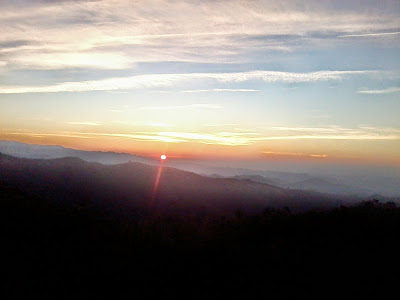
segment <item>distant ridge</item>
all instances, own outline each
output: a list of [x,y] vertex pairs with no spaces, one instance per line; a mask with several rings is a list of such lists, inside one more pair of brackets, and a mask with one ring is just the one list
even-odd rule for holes
[[124,153],[93,151],[88,151],[72,149],[57,145],[41,145],[29,144],[11,141],[0,140],[0,152],[6,154],[20,158],[37,159],[53,159],[67,157],[76,157],[89,162],[96,162],[104,164],[117,164],[131,162],[139,162],[154,165],[158,163],[156,160],[135,155]]
[[[394,198],[398,199],[400,195],[400,176],[380,176],[373,175],[368,177],[368,173],[363,173],[362,176],[348,176],[345,174],[329,176],[313,173],[279,171],[267,170],[259,170],[230,167],[219,167],[206,160],[192,160],[168,159],[164,164],[165,166],[196,173],[197,174],[217,178],[234,178],[246,181],[250,181],[278,186],[282,188],[289,189],[319,192],[323,194],[331,194],[345,196],[354,196],[368,198],[372,195],[380,194],[379,199]],[[158,166],[159,160],[125,153],[93,151],[87,151],[72,149],[54,145],[36,145],[17,142],[0,140],[0,152],[15,157],[33,159],[54,159],[68,157],[76,157],[88,162],[94,162],[109,165],[122,164],[132,162],[139,162],[147,165]]]
[[[104,165],[70,157],[46,160],[17,158],[2,154],[0,158],[0,182],[28,193],[47,199],[68,205],[75,203],[82,205],[94,205],[104,208],[108,211],[129,211],[133,209],[145,209],[151,201],[158,167],[135,162],[113,165]],[[214,178],[202,176],[197,174],[164,166],[154,204],[158,210],[170,213],[191,214],[206,211],[215,214],[231,214],[237,210],[249,212],[259,212],[268,207],[282,208],[288,207],[293,211],[300,211],[336,207],[343,203],[360,201],[356,198],[340,198],[313,192],[290,190],[263,183],[231,178]]]

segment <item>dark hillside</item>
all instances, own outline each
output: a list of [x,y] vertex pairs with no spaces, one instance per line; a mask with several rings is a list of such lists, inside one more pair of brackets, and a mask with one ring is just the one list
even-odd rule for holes
[[393,288],[396,278],[389,275],[398,269],[400,211],[394,202],[380,203],[376,200],[363,202],[357,205],[337,206],[347,202],[314,193],[287,190],[266,184],[243,180],[205,177],[165,167],[161,176],[159,191],[151,206],[151,198],[158,167],[135,163],[106,166],[73,158],[50,160],[29,160],[0,155],[0,221],[2,241],[1,253],[2,261],[4,299],[21,299],[37,297],[44,299],[81,299],[104,297],[115,299],[135,298],[142,299],[166,298],[195,299],[226,299],[284,298],[303,294],[308,297],[330,295],[373,296],[380,299]]
[[177,299],[253,299],[266,298],[279,299],[304,295],[308,298],[323,298],[327,295],[337,297],[348,296],[383,299],[396,289],[399,251],[400,211],[394,203],[365,202],[353,207],[343,207],[329,211],[292,214],[286,210],[265,209],[263,213],[255,215],[246,215],[239,213],[231,217],[221,217],[205,214],[194,216],[168,216],[156,214],[139,218],[111,218],[101,210],[76,206],[67,208],[53,205],[56,201],[26,194],[17,188],[0,183],[0,221],[2,241],[1,251],[3,280],[2,299],[94,299],[100,297],[115,299],[135,298],[140,299],[172,298]]
[[133,210],[146,209],[152,203],[153,209],[161,212],[190,214],[194,211],[200,210],[216,214],[231,214],[239,209],[245,212],[260,212],[267,207],[283,208],[288,207],[293,211],[300,211],[333,207],[351,201],[355,202],[355,198],[342,199],[313,192],[289,190],[263,183],[259,183],[249,180],[241,180],[230,178],[214,178],[201,176],[193,173],[166,167],[162,169],[157,193],[153,193],[159,167],[136,163],[130,163],[115,165],[106,165],[86,162],[76,158],[65,158],[49,160],[35,160],[16,158],[5,155],[0,155],[0,181],[17,188],[31,195],[38,195],[43,198],[53,199],[56,203],[67,205],[94,206],[109,210],[110,212],[131,214]]

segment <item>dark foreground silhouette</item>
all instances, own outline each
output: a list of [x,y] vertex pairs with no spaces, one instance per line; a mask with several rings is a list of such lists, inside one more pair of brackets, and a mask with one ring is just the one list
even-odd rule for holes
[[0,183],[1,253],[2,299],[95,299],[99,297],[113,299],[150,299],[154,298],[187,299],[273,299],[304,295],[321,299],[330,296],[359,299],[363,297],[384,299],[385,295],[396,288],[399,263],[399,249],[400,209],[393,203],[363,202],[358,205],[316,212],[292,213],[288,210],[265,209],[261,214],[247,215],[237,211],[235,215],[229,217],[201,214],[184,216],[152,213],[131,217],[115,217],[92,207],[54,205],[58,201],[28,194],[8,184]]

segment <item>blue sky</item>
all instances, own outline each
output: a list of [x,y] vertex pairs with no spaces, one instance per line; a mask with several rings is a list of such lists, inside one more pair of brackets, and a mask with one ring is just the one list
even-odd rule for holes
[[159,151],[168,151],[175,156],[227,156],[260,159],[271,157],[310,159],[363,160],[388,163],[400,163],[400,5],[399,1],[270,1],[92,1],[1,1],[0,25],[3,31],[0,37],[0,138],[43,144],[59,144],[76,148],[120,151],[154,156]]

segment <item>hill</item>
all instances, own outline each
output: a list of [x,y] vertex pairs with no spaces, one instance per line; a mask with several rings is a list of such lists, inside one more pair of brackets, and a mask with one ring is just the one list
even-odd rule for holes
[[0,153],[20,158],[37,159],[52,159],[68,157],[75,157],[90,162],[96,162],[104,164],[117,164],[131,162],[139,162],[152,165],[157,164],[157,161],[152,159],[130,154],[124,153],[93,151],[86,151],[73,149],[55,145],[40,145],[28,144],[12,141],[0,140]]
[[[18,158],[2,154],[0,158],[0,181],[27,193],[51,200],[63,205],[93,206],[108,210],[114,213],[126,214],[133,211],[146,211],[151,205],[153,210],[161,212],[191,214],[201,211],[218,214],[231,214],[239,209],[245,212],[259,212],[268,207],[282,208],[287,207],[294,211],[300,211],[336,207],[347,202],[353,202],[360,199],[352,198],[339,198],[318,193],[285,189],[264,183],[259,183],[249,180],[242,180],[231,178],[212,178],[163,166],[161,170],[156,166],[151,166],[139,163],[130,163],[114,165],[105,165],[87,162],[77,158],[68,158],[41,160],[34,160]],[[162,171],[157,191],[153,193],[158,171]]]
[[[330,166],[325,172],[314,170],[305,171],[306,169],[300,171],[283,171],[271,170],[272,165],[264,166],[257,164],[257,169],[251,169],[240,167],[235,167],[235,162],[221,167],[219,162],[203,160],[172,159],[163,162],[165,166],[206,176],[224,178],[234,178],[269,184],[286,189],[312,191],[325,194],[329,193],[343,197],[353,196],[365,198],[370,198],[374,195],[379,194],[379,199],[399,197],[400,173],[395,168],[388,173],[388,169],[383,173],[376,170],[367,169],[353,173],[346,167],[343,171],[334,172],[334,166]],[[38,145],[2,140],[0,144],[0,153],[20,158],[37,159],[53,159],[69,157],[76,157],[88,162],[95,162],[108,165],[122,164],[132,162],[138,162],[158,167],[159,161],[151,158],[124,153],[76,150],[59,146]]]
[[[128,298],[149,299],[169,298],[178,299],[286,299],[306,295],[308,299],[319,299],[327,294],[336,298],[345,295],[355,295],[367,299],[387,299],[397,290],[397,277],[392,275],[399,269],[398,255],[400,248],[400,210],[395,203],[380,203],[376,200],[363,202],[356,205],[324,211],[293,213],[287,210],[264,209],[262,213],[248,215],[239,213],[227,217],[204,213],[195,215],[146,214],[137,218],[111,214],[105,209],[78,205],[70,206],[56,205],[60,198],[46,199],[39,194],[33,194],[29,187],[13,186],[0,181],[0,222],[2,269],[4,276],[0,293],[1,299],[88,299],[97,298],[124,299]],[[78,159],[65,159],[60,162],[66,168],[82,165]],[[3,163],[16,163],[12,158],[2,157]],[[20,169],[27,170],[27,164]]]

